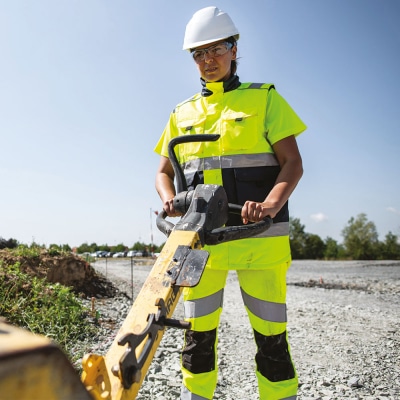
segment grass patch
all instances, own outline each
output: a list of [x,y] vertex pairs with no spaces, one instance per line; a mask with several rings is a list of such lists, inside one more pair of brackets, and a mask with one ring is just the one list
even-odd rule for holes
[[[0,315],[6,318],[11,324],[25,328],[34,333],[43,335],[55,341],[68,355],[71,360],[77,355],[68,354],[68,350],[78,341],[82,340],[89,335],[93,335],[95,330],[93,324],[88,323],[88,311],[82,304],[70,288],[57,283],[49,283],[46,279],[33,276],[21,271],[19,262],[9,265],[0,259]],[[13,249],[13,251],[24,257],[40,257],[40,251],[35,249]]]

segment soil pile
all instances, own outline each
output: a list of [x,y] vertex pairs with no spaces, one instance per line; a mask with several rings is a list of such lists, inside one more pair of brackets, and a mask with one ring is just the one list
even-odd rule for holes
[[19,256],[8,250],[0,250],[0,259],[6,265],[13,265],[19,262],[21,272],[40,278],[44,278],[51,283],[59,283],[70,288],[77,294],[86,297],[113,297],[119,292],[115,285],[93,269],[91,265],[75,254],[51,254],[46,250],[42,250],[38,256]]

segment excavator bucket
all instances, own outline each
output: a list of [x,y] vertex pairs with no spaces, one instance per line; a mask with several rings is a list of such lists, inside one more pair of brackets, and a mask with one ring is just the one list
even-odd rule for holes
[[33,334],[23,329],[14,327],[3,322],[0,326],[0,399],[5,400],[26,400],[30,399],[57,400],[91,400],[92,398],[64,353],[55,343],[44,337]]

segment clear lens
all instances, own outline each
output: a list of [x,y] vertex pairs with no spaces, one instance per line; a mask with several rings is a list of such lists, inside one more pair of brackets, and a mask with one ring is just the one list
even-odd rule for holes
[[205,60],[205,54],[208,53],[210,57],[218,57],[223,55],[227,53],[228,50],[232,48],[232,44],[228,42],[224,42],[212,46],[208,48],[199,50],[194,50],[192,53],[193,58],[197,64],[198,63],[201,62]]

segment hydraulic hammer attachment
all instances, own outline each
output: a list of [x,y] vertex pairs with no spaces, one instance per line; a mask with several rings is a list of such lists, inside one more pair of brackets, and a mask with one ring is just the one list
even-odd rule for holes
[[[149,366],[163,335],[166,326],[172,326],[186,329],[190,327],[189,323],[173,320],[171,317],[180,297],[183,286],[194,286],[198,284],[208,259],[208,251],[201,250],[202,242],[201,238],[208,236],[204,233],[205,227],[211,230],[223,223],[226,217],[213,218],[223,210],[229,210],[225,191],[221,187],[209,184],[206,188],[202,187],[197,188],[193,197],[198,199],[199,208],[194,219],[187,217],[188,221],[184,223],[185,217],[180,221],[180,230],[172,226],[168,239],[156,261],[108,353],[104,357],[92,355],[86,356],[83,361],[83,370],[82,380],[95,399],[135,399]],[[161,216],[157,223],[167,222]]]
[[174,200],[174,207],[184,215],[176,225],[166,220],[167,214],[163,211],[157,216],[157,227],[169,238],[164,246],[117,336],[106,356],[87,355],[84,359],[82,381],[96,400],[105,399],[135,399],[162,337],[166,326],[186,329],[190,328],[190,323],[175,320],[171,318],[184,286],[192,287],[197,285],[200,280],[209,256],[208,252],[200,249],[206,244],[212,245],[256,235],[268,229],[273,222],[269,217],[257,223],[244,226],[223,226],[228,220],[229,212],[240,213],[241,206],[229,204],[225,190],[219,185],[201,184],[192,191],[188,191],[184,175],[177,161],[174,151],[174,146],[189,141],[213,141],[218,139],[220,135],[189,135],[172,139],[169,145],[169,156],[174,169],[177,182],[178,193]]

